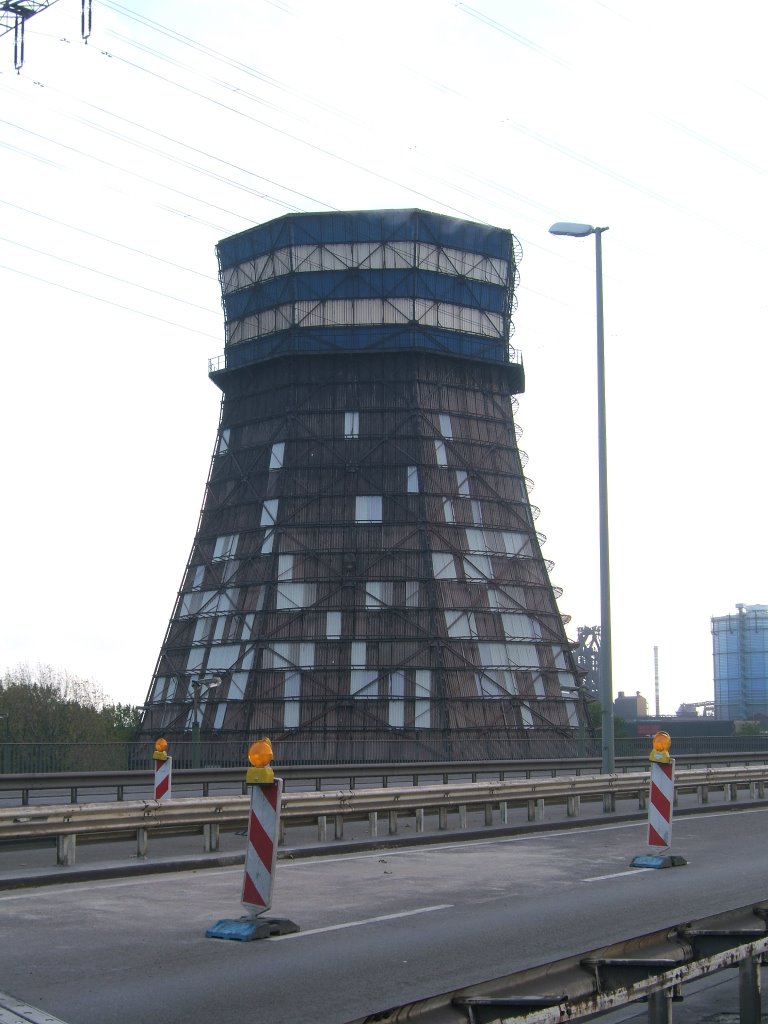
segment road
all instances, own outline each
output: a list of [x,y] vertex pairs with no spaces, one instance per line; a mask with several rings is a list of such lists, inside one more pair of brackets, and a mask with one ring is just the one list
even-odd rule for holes
[[205,938],[205,930],[219,919],[242,916],[239,900],[242,869],[235,867],[0,892],[0,991],[71,1024],[185,1024],[195,1018],[223,1024],[339,1024],[399,1003],[599,947],[614,941],[768,899],[765,860],[768,809],[744,808],[727,813],[689,816],[675,822],[674,850],[688,858],[688,866],[659,871],[631,869],[631,857],[646,852],[644,823],[616,823],[581,829],[279,862],[272,913],[295,920],[303,930],[296,935],[246,943]]

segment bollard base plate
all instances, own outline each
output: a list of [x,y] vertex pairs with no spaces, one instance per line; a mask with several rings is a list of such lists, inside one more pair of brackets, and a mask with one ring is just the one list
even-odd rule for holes
[[640,855],[633,858],[630,865],[631,867],[650,868],[660,869],[687,865],[687,860],[683,857],[679,855]]
[[291,934],[300,931],[299,925],[285,918],[257,917],[243,917],[239,919],[222,919],[206,930],[206,937],[226,939],[241,941],[251,941],[278,935]]

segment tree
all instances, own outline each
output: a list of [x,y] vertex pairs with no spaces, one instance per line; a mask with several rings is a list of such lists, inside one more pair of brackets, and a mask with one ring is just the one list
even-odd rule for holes
[[761,735],[764,731],[760,722],[752,720],[746,720],[744,721],[738,721],[735,725],[735,732],[737,735],[748,736],[754,736]]
[[101,713],[105,723],[110,725],[115,739],[126,742],[134,739],[141,721],[141,712],[138,707],[126,704],[118,703],[105,705]]
[[[602,733],[602,707],[600,703],[596,701],[590,701],[587,706],[592,726],[599,737]],[[614,734],[615,738],[625,738],[632,735],[626,721],[619,717],[614,716]]]
[[27,665],[20,665],[15,669],[6,671],[0,679],[0,741],[6,749],[6,764],[10,758],[15,770],[45,770],[58,769],[85,770],[94,767],[96,745],[123,744],[133,739],[140,719],[140,710],[129,705],[108,703],[103,689],[97,684],[51,667],[39,665],[33,670]]

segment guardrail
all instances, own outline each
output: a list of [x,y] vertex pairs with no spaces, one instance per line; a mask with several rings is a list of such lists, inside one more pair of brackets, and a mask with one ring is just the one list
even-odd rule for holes
[[[328,822],[333,822],[333,839],[341,839],[346,820],[368,818],[370,836],[378,836],[379,815],[387,814],[390,834],[397,833],[401,816],[414,816],[417,833],[424,832],[426,814],[437,815],[438,830],[448,829],[448,811],[458,811],[458,829],[467,828],[467,811],[483,809],[485,826],[493,825],[495,811],[502,826],[507,824],[510,806],[526,806],[529,822],[542,819],[546,802],[565,803],[567,817],[579,817],[582,799],[602,800],[604,813],[614,811],[617,797],[637,799],[639,811],[646,808],[650,772],[485,782],[311,792],[283,793],[280,842],[284,842],[286,829],[297,826],[316,825],[319,843],[328,841]],[[135,833],[138,857],[146,856],[150,831],[202,831],[204,853],[218,851],[221,828],[244,828],[248,818],[249,797],[231,796],[175,799],[161,803],[151,800],[39,806],[20,813],[19,808],[0,808],[0,840],[55,838],[57,864],[75,864],[77,836]],[[722,790],[726,799],[737,800],[739,789],[748,788],[752,799],[764,799],[768,767],[762,766],[693,769],[676,773],[675,794],[694,791],[701,805],[707,805],[712,790]]]
[[[378,780],[383,789],[396,782],[402,785],[406,779],[414,786],[439,780],[445,786],[452,780],[467,779],[473,782],[485,779],[527,778],[592,775],[600,772],[600,758],[559,758],[547,760],[471,761],[291,766],[280,766],[278,770],[288,789],[313,789],[320,792],[330,784],[336,787],[343,783],[351,790]],[[7,798],[17,797],[22,806],[29,806],[34,794],[59,795],[75,805],[84,793],[90,799],[107,799],[106,794],[114,794],[114,800],[123,801],[133,793],[138,797],[152,795],[154,786],[154,772],[149,770],[20,774],[0,774],[0,796]],[[207,796],[217,792],[245,793],[244,766],[236,768],[174,769],[174,792]],[[678,772],[683,768],[746,765],[751,763],[768,764],[768,752],[681,755],[675,758]],[[641,757],[617,758],[616,771],[621,774],[648,768],[648,754]]]
[[648,1024],[668,1024],[672,1019],[671,1002],[683,999],[682,985],[729,967],[739,967],[739,1019],[742,1024],[761,1024],[760,963],[768,951],[768,907],[754,904],[719,915],[679,925],[571,957],[385,1010],[357,1020],[350,1024],[395,1024],[406,1021],[422,1024],[475,1024],[524,1021],[528,1024],[558,1024],[591,1018],[641,1000],[648,1000]]

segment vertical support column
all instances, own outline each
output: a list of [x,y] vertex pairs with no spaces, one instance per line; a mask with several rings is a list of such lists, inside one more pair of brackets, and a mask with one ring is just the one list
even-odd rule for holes
[[672,993],[670,989],[663,990],[651,993],[648,997],[648,1024],[672,1024]]
[[527,802],[527,818],[529,822],[540,821],[544,819],[544,798],[538,798],[536,799],[529,799]]
[[71,866],[75,864],[76,856],[76,834],[64,834],[57,836],[57,864],[65,866]]
[[755,957],[739,963],[739,1018],[740,1024],[761,1024],[761,983],[759,963]]
[[218,823],[208,823],[203,826],[204,852],[214,852],[219,850],[220,846],[220,827]]

